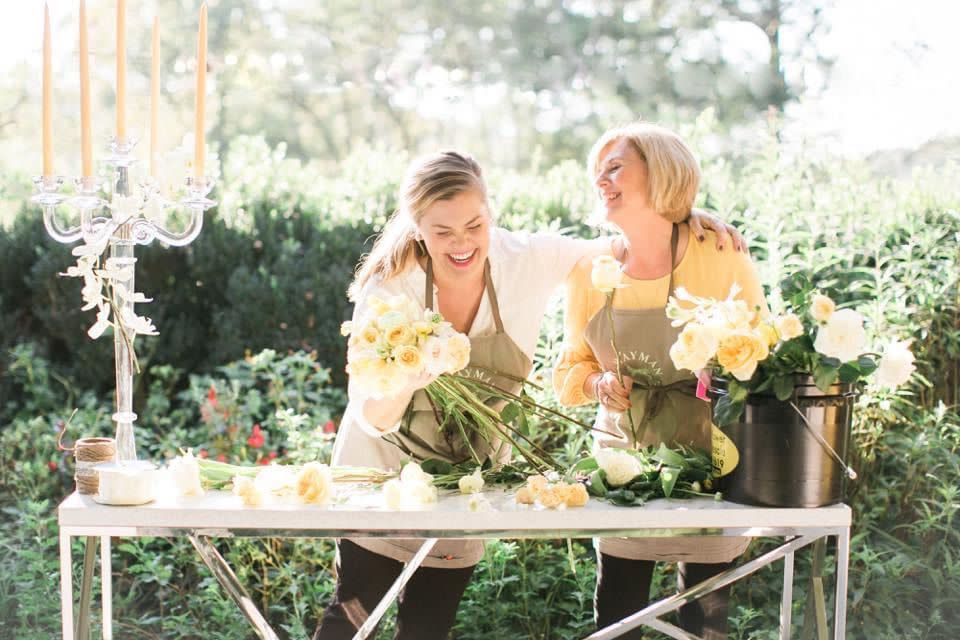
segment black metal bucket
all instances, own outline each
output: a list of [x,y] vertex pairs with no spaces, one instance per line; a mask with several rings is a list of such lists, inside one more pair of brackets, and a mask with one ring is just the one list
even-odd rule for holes
[[[797,376],[793,397],[787,401],[780,401],[772,395],[756,395],[749,398],[740,421],[720,428],[734,443],[739,453],[739,463],[730,473],[720,478],[719,486],[726,500],[743,504],[780,507],[816,507],[843,502],[846,488],[846,470],[809,430],[817,432],[843,461],[847,460],[855,387],[849,384],[835,384],[825,393],[816,387],[811,376]],[[726,394],[726,380],[716,379],[711,386],[710,397],[715,398]],[[790,402],[806,417],[808,428]]]

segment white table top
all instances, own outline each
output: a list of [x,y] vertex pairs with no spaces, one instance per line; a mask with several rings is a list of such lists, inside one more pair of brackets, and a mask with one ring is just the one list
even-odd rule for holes
[[311,532],[364,532],[381,536],[405,532],[431,533],[430,537],[548,537],[552,533],[594,533],[644,530],[643,535],[672,535],[668,530],[687,530],[686,534],[710,532],[702,529],[729,531],[726,535],[772,535],[768,529],[847,527],[851,524],[851,508],[842,504],[818,508],[771,508],[746,506],[704,498],[673,500],[654,500],[641,507],[621,507],[591,498],[585,507],[551,510],[514,503],[513,493],[498,488],[482,492],[490,507],[474,512],[468,508],[469,496],[442,493],[437,503],[415,510],[390,510],[384,506],[379,489],[356,485],[339,485],[336,502],[323,506],[276,502],[259,507],[244,507],[238,498],[227,492],[209,492],[201,497],[164,497],[143,506],[109,506],[98,504],[90,496],[73,493],[58,507],[59,524],[76,535],[95,535],[94,530],[111,529],[104,535],[150,535],[150,530],[171,529],[257,531],[269,537],[271,531],[297,532],[301,536]]

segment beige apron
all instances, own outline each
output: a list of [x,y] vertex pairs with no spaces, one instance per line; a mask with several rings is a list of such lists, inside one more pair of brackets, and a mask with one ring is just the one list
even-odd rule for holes
[[[648,309],[613,309],[612,296],[608,296],[606,303],[590,320],[585,329],[585,339],[597,360],[605,371],[617,371],[617,357],[612,345],[610,326],[612,316],[622,373],[634,379],[630,410],[637,433],[634,439],[627,414],[619,419],[620,438],[595,431],[595,446],[621,448],[657,446],[661,443],[690,446],[707,452],[711,451],[711,421],[710,404],[695,397],[696,381],[691,373],[678,371],[668,355],[682,328],[672,326],[663,307]],[[676,538],[605,538],[599,540],[598,548],[604,554],[633,559],[679,561],[706,563],[728,562],[743,553],[750,539],[719,537],[680,537]],[[671,240],[671,269],[667,296],[672,295],[679,231],[678,225],[674,225]],[[600,404],[595,427],[609,431],[615,423]]]
[[[497,464],[509,461],[511,454],[511,444],[497,440],[490,445],[478,436],[471,438],[471,447],[466,446],[459,432],[439,425],[425,392],[419,389],[414,395],[407,409],[399,430],[381,438],[403,453],[402,457],[419,461],[429,458],[436,458],[455,463],[467,461],[473,458],[471,450],[479,455],[481,459],[492,458]],[[482,378],[512,393],[518,392],[532,368],[532,362],[504,330],[488,261],[484,271],[485,287],[496,328],[495,334],[470,338],[471,350],[469,365],[460,374]],[[433,548],[422,566],[445,568],[461,568],[475,565],[484,554],[483,540],[440,540]],[[365,538],[351,541],[371,551],[404,562],[412,558],[422,543],[420,539],[387,539]],[[425,308],[434,309],[432,264],[428,258],[426,271]],[[503,408],[505,402],[487,403],[498,411]],[[499,376],[491,372],[500,372],[510,377]]]

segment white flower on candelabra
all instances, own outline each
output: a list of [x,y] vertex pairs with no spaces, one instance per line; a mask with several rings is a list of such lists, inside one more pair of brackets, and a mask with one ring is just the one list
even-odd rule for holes
[[139,216],[143,198],[139,195],[124,196],[116,193],[113,196],[109,206],[113,220],[116,224],[121,225],[131,221]]

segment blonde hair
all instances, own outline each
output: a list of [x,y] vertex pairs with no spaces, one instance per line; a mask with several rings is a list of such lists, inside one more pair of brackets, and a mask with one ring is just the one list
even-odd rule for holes
[[447,200],[467,191],[475,190],[481,194],[489,210],[486,185],[479,165],[471,156],[453,151],[444,151],[414,160],[408,168],[398,193],[398,207],[388,220],[370,252],[361,259],[355,278],[348,290],[350,300],[356,300],[364,286],[375,277],[390,278],[406,270],[417,256],[425,254],[425,250],[417,240],[417,224],[429,207],[438,201]]
[[663,127],[648,122],[636,122],[607,130],[594,144],[588,156],[587,169],[591,180],[595,177],[600,156],[609,145],[620,140],[627,140],[639,154],[646,164],[648,172],[648,198],[651,205],[658,214],[674,223],[682,222],[688,218],[698,190],[701,174],[698,162],[690,149],[679,135]]

